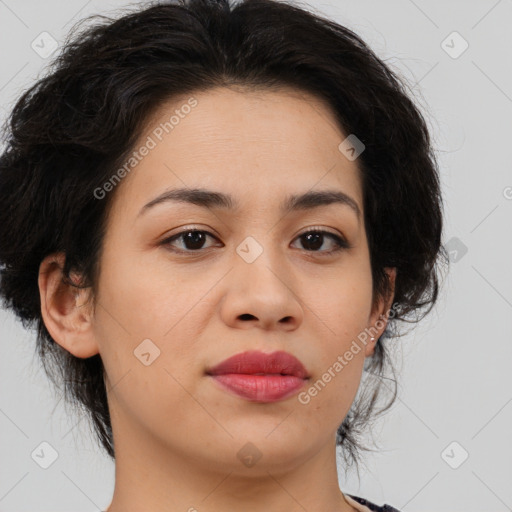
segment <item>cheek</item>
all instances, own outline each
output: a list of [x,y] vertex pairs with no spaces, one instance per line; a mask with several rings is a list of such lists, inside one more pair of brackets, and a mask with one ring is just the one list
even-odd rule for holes
[[353,258],[331,275],[316,280],[312,280],[305,285],[304,291],[308,304],[315,315],[317,322],[327,336],[326,346],[341,350],[345,342],[357,335],[368,326],[371,309],[372,295],[372,284],[371,269],[368,262],[362,258]]
[[297,407],[301,424],[317,436],[322,431],[329,435],[338,428],[349,411],[357,392],[360,383],[363,359],[354,357],[347,365],[342,365],[342,369],[338,371],[334,361],[324,367],[324,371],[311,379],[310,385],[299,394]]
[[311,386],[306,391],[304,402],[308,401],[313,410],[321,409],[334,420],[341,421],[352,403],[360,383],[365,357],[365,345],[357,338],[369,326],[368,322],[371,308],[372,292],[371,269],[364,261],[359,261],[347,270],[331,279],[325,280],[322,286],[313,293],[308,294],[310,301],[308,305],[314,313],[312,317],[316,326],[315,335],[315,349],[311,348],[311,357],[319,361],[318,370],[311,380]]
[[120,273],[112,272],[104,290],[105,308],[99,308],[97,322],[97,335],[101,342],[101,355],[108,377],[108,388],[115,387],[109,397],[119,414],[139,419],[148,429],[157,424],[169,424],[177,415],[177,411],[189,411],[196,406],[189,393],[195,394],[194,386],[202,374],[202,366],[198,365],[194,342],[199,337],[203,319],[207,313],[198,301],[203,294],[183,285],[177,285],[179,290],[187,290],[187,293],[170,292],[168,287],[155,275],[133,271],[124,279],[119,279]]
[[[215,290],[215,285],[223,275],[222,269],[217,272],[198,272],[197,267],[169,263],[160,250],[145,253],[132,250],[115,251],[111,249],[104,252],[99,302],[103,307],[98,308],[97,333],[108,375],[113,384],[129,371],[131,381],[140,383],[137,394],[144,403],[142,389],[151,391],[151,395],[181,396],[179,385],[170,374],[190,390],[205,369],[198,361],[199,349],[196,343],[200,338],[212,316],[211,294],[209,290]],[[153,360],[150,366],[145,367],[137,356],[148,352],[146,359]],[[117,258],[118,253],[123,255]]]
[[187,317],[189,311],[193,311],[208,288],[214,284],[214,279],[206,275],[203,279],[198,279],[184,268],[169,265],[158,248],[149,254],[132,250],[118,251],[123,257],[116,257],[116,250],[105,251],[102,264],[102,274],[100,294],[100,302],[111,316],[111,322],[116,323],[111,327],[125,336],[129,334],[133,344],[146,338],[164,339],[170,335],[177,325],[182,331],[186,324],[181,321]]

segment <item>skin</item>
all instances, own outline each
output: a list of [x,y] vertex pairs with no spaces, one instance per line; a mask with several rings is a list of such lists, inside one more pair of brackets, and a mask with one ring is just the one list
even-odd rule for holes
[[[111,194],[115,194],[102,254],[98,294],[93,298],[88,290],[78,291],[61,284],[63,253],[52,254],[41,263],[39,282],[44,322],[55,341],[77,357],[85,358],[100,353],[107,372],[107,389],[116,450],[116,478],[113,499],[108,512],[220,511],[239,510],[250,512],[354,510],[339,489],[335,453],[335,432],[352,404],[360,382],[365,357],[372,355],[375,341],[368,341],[345,367],[307,404],[300,403],[297,394],[275,403],[253,403],[221,389],[204,371],[233,355],[246,350],[288,351],[300,360],[312,376],[301,391],[307,390],[350,346],[360,332],[377,324],[377,340],[387,323],[376,321],[390,309],[393,296],[372,301],[372,279],[365,225],[348,205],[334,204],[296,212],[280,212],[279,205],[286,196],[316,190],[338,190],[350,196],[363,212],[362,182],[357,162],[348,160],[337,147],[345,138],[328,106],[315,97],[290,89],[253,91],[230,88],[219,88],[193,94],[199,104],[136,165]],[[200,187],[228,193],[241,204],[238,210],[223,210],[176,202],[161,203],[138,216],[141,207],[163,192],[177,187]],[[164,103],[148,122],[136,148],[140,147],[159,123],[167,121],[174,110],[186,103],[188,96]],[[351,247],[328,254],[337,244],[327,235],[312,250],[302,235],[315,227],[345,238]],[[196,253],[182,236],[164,246],[158,243],[186,228],[210,232]],[[264,250],[254,262],[248,264],[235,250],[248,235],[254,238]],[[148,337],[160,349],[160,355],[146,367],[133,352]],[[249,441],[262,455],[250,468],[242,463],[236,454]],[[395,269],[387,269],[394,290]]]

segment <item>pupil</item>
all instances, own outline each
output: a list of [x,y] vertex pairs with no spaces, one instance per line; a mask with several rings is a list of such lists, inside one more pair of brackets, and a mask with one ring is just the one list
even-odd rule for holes
[[[322,241],[323,235],[320,233],[311,233],[306,235],[307,243],[312,249],[317,249],[321,247],[322,245]],[[312,238],[314,239],[313,243],[311,243]],[[320,241],[319,245],[318,241]],[[310,246],[313,245],[313,247]],[[314,242],[316,241],[317,243]]]
[[[185,240],[187,248],[192,249],[200,249],[202,245],[203,242],[204,244],[204,238],[203,233],[199,232],[187,232],[186,235],[186,240]],[[192,245],[192,247],[189,246]]]

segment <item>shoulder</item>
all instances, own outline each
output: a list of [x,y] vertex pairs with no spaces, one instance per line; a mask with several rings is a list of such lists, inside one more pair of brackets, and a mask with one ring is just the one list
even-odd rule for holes
[[[400,512],[399,510],[387,504],[380,506],[373,503],[363,498],[362,498],[348,494],[345,494],[345,496],[352,505],[358,508],[362,512]],[[359,505],[359,507],[356,506]]]

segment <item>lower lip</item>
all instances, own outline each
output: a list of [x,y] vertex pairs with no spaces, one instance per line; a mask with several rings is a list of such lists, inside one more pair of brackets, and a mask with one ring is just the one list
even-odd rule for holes
[[286,398],[294,394],[303,386],[306,381],[305,379],[289,375],[260,375],[238,374],[224,374],[212,376],[222,387],[247,400],[255,402],[275,402]]

